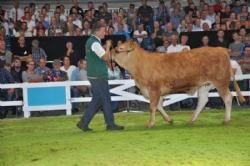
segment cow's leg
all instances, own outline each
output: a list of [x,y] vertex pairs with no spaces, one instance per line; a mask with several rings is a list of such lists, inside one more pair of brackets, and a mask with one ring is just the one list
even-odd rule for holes
[[232,100],[232,96],[230,91],[229,88],[224,86],[223,88],[217,88],[218,92],[223,100],[225,104],[226,111],[225,113],[224,122],[222,123],[227,124],[230,120],[231,116]]
[[157,107],[162,116],[168,123],[173,124],[173,122],[172,118],[169,118],[171,117],[167,114],[162,106],[163,104],[163,97],[160,97],[158,105],[158,107]]
[[203,85],[205,86],[201,86],[198,90],[198,103],[196,109],[193,114],[192,119],[190,123],[193,124],[196,120],[199,114],[206,104],[207,104],[208,100],[208,96],[209,90],[213,87],[210,85]]
[[147,125],[148,128],[154,127],[153,126],[155,123],[155,118],[157,107],[159,102],[160,94],[157,92],[152,92],[152,91],[148,94],[150,94],[150,108],[151,114],[150,119]]

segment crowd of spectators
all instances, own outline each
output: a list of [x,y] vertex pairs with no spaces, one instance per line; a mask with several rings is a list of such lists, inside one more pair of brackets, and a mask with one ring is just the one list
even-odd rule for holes
[[[168,6],[163,0],[159,0],[159,5],[154,8],[147,4],[147,0],[142,0],[140,6],[131,3],[127,9],[122,7],[117,10],[109,11],[108,3],[104,2],[96,8],[94,3],[89,1],[85,10],[82,8],[84,4],[79,4],[77,0],[72,0],[72,6],[67,13],[63,4],[58,5],[55,9],[50,9],[50,4],[46,4],[40,9],[37,8],[35,3],[31,3],[27,6],[20,8],[18,0],[13,0],[13,8],[5,10],[0,5],[0,65],[1,83],[51,81],[76,80],[86,80],[85,63],[78,51],[74,49],[72,41],[67,42],[65,54],[59,59],[53,60],[53,69],[46,67],[46,61],[48,57],[44,49],[39,47],[39,37],[50,36],[82,36],[91,34],[91,28],[94,23],[99,21],[106,25],[106,35],[125,35],[126,39],[133,39],[144,48],[150,51],[168,52],[176,52],[186,50],[190,50],[188,43],[189,37],[186,35],[179,36],[184,32],[197,32],[214,31],[218,34],[216,40],[211,41],[210,36],[205,35],[200,42],[200,47],[217,46],[228,48],[232,61],[240,65],[243,73],[250,73],[250,34],[246,32],[250,27],[250,15],[247,1],[233,0],[230,3],[225,0],[200,0],[197,5],[191,0],[187,0],[187,6],[183,6],[178,0],[171,0]],[[18,46],[11,50],[9,37],[18,37]],[[73,94],[76,96],[86,91],[86,87],[76,87]],[[32,42],[32,47],[28,47],[25,42],[25,37],[37,37]],[[232,37],[233,41],[229,41],[224,35],[226,30],[233,30]],[[5,91],[0,93],[10,97],[19,95],[10,90]],[[111,72],[122,73],[117,71],[120,68],[116,68]],[[113,77],[118,78],[115,74]]]

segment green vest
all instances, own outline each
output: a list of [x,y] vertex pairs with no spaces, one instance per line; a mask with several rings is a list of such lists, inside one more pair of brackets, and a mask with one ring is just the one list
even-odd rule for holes
[[88,39],[86,43],[86,49],[85,47],[86,52],[87,68],[87,74],[88,78],[101,79],[108,79],[108,71],[107,67],[106,62],[96,55],[96,53],[91,50],[91,47],[94,42],[97,42],[101,44],[99,40],[94,36],[91,35]]

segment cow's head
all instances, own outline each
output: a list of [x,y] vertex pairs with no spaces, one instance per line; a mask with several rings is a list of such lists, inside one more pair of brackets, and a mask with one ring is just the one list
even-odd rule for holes
[[129,40],[122,43],[118,43],[117,47],[115,48],[111,51],[112,57],[120,66],[125,67],[126,67],[129,62],[131,63],[131,60],[135,53],[135,50],[138,46],[136,42]]
[[116,48],[115,49],[116,53],[120,53],[124,52],[128,53],[134,50],[137,45],[137,43],[133,42],[135,41],[129,40],[123,43],[118,44]]

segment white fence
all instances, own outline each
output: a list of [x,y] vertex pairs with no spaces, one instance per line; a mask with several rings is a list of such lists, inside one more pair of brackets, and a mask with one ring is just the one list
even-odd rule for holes
[[[81,97],[77,98],[71,97],[71,93],[70,90],[71,86],[84,85],[90,85],[88,81],[67,81],[63,82],[54,82],[32,83],[8,84],[0,84],[0,89],[4,89],[15,88],[13,89],[21,88],[23,92],[23,101],[0,101],[0,106],[23,106],[24,116],[26,118],[30,117],[30,111],[66,110],[66,115],[71,115],[72,103],[81,102],[89,102],[91,99],[91,97]],[[127,89],[135,86],[134,80],[110,80],[109,83],[111,85],[116,85],[109,90],[115,96],[111,96],[111,101],[127,101],[136,100],[146,102],[150,102],[142,96],[138,94],[135,94]],[[170,94],[172,95],[165,96],[163,105],[166,106],[189,98],[193,98],[197,97],[197,94],[190,96],[186,94]],[[236,77],[237,80],[250,79],[250,74],[246,75],[241,75]],[[243,96],[250,96],[250,91],[242,91]],[[215,93],[209,93],[209,97],[218,97],[218,93],[214,92]],[[233,90],[232,95],[236,97],[236,94]]]

